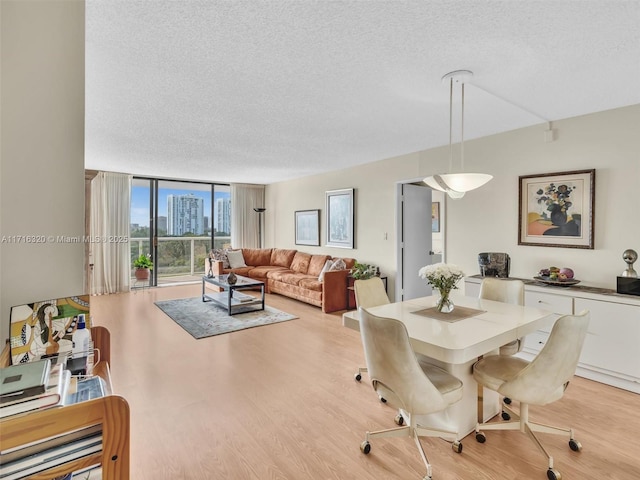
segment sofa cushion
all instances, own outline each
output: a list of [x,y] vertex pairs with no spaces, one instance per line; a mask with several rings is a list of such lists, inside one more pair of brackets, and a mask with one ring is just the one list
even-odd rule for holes
[[275,266],[280,266],[285,267],[289,269],[297,250],[273,249],[271,254],[270,265]]
[[243,254],[242,250],[233,250],[226,253],[229,261],[230,268],[234,269],[237,268],[246,267],[247,265],[244,260]]
[[310,260],[308,269],[306,273],[312,276],[318,276],[321,272],[327,260],[331,258],[330,256],[326,255],[312,255]]
[[293,259],[291,264],[290,269],[295,272],[306,274],[309,266],[312,255],[303,252],[297,251]]
[[226,274],[232,271],[236,274],[242,276],[246,277],[250,277],[250,273],[254,268],[255,267],[253,267],[247,266],[238,268],[230,269],[225,269],[222,271]]
[[271,272],[283,270],[284,271],[289,270],[284,267],[272,266],[267,265],[265,266],[259,266],[251,269],[250,277],[265,282]]
[[279,282],[288,284],[293,285],[298,285],[299,281],[307,276],[307,275],[294,272],[290,270],[280,270],[269,272],[268,278],[275,280]]
[[298,286],[309,290],[322,292],[323,288],[323,284],[319,281],[317,277],[308,275],[298,281]]
[[271,259],[272,249],[259,249],[243,248],[242,250],[244,258],[246,265],[251,266],[267,266],[271,264],[270,261]]

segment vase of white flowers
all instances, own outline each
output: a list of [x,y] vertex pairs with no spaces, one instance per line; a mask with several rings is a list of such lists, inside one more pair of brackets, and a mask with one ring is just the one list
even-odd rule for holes
[[457,289],[457,283],[464,275],[463,271],[458,267],[451,264],[439,263],[422,267],[419,271],[419,276],[427,281],[433,287],[439,291],[440,296],[436,303],[436,309],[442,313],[451,313],[454,309],[454,305],[450,297],[450,293],[452,289]]

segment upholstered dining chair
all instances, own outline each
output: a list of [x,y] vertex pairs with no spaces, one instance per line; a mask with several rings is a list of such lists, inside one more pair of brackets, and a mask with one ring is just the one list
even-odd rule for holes
[[[446,410],[448,406],[460,400],[462,396],[463,385],[461,381],[440,368],[417,360],[409,341],[409,337],[405,325],[397,320],[373,315],[361,306],[360,310],[360,329],[368,372],[373,389],[390,404],[400,409],[399,417],[405,420],[404,426],[366,433],[365,439],[361,445],[361,451],[368,455],[371,450],[370,440],[374,438],[412,436],[427,470],[424,480],[432,480],[432,469],[419,438],[422,436],[446,438],[452,441],[452,449],[461,454],[462,448],[458,433],[450,427]],[[426,420],[428,425],[421,424]],[[437,416],[432,414],[440,412]]]
[[570,381],[574,375],[587,331],[590,315],[587,310],[577,315],[566,315],[557,319],[545,344],[536,357],[530,362],[515,356],[494,355],[485,357],[474,364],[473,375],[477,383],[520,402],[519,414],[507,406],[503,406],[515,420],[508,422],[497,422],[478,424],[476,428],[476,440],[482,444],[487,440],[482,430],[519,430],[528,436],[548,460],[547,476],[549,480],[561,480],[561,473],[554,468],[553,458],[540,443],[534,432],[564,434],[569,437],[569,447],[574,451],[580,451],[582,446],[574,437],[574,429],[551,426],[535,423],[529,420],[529,405],[543,406],[561,399]]
[[[479,298],[483,299],[524,306],[524,284],[521,280],[511,279],[504,279],[488,277],[482,280],[480,288]],[[522,350],[523,344],[523,339],[517,339],[509,343],[500,347],[500,355],[512,355]]]
[[[354,280],[354,289],[356,304],[356,308],[369,308],[390,303],[383,281],[380,277],[374,277],[364,280]],[[354,376],[355,380],[360,382],[362,378],[362,374],[367,372],[367,367],[359,367],[357,372]],[[381,401],[385,401],[382,397]]]

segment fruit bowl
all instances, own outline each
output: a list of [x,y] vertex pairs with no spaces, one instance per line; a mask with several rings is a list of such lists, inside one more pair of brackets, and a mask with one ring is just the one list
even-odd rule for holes
[[534,276],[533,278],[537,281],[541,282],[548,285],[559,286],[569,286],[578,284],[581,280],[573,279],[566,279],[562,280],[558,279],[551,279],[547,276]]

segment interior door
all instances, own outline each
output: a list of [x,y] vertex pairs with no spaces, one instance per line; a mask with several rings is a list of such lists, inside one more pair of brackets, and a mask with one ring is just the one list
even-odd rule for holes
[[432,247],[432,191],[429,187],[403,183],[401,199],[401,252],[400,256],[402,285],[400,301],[431,295],[431,288],[426,281],[418,276],[418,272],[421,267],[432,263],[431,251]]

